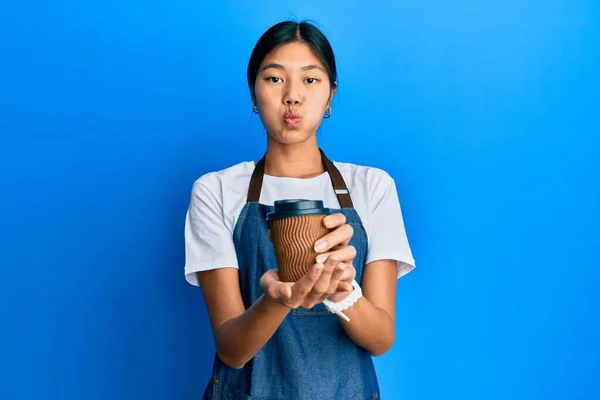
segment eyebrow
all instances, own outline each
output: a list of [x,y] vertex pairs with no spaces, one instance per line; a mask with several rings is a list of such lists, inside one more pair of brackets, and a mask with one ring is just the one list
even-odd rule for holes
[[301,68],[302,71],[305,71],[314,69],[318,69],[323,71],[323,68],[319,67],[321,66],[316,65],[312,64],[314,65],[309,65]]
[[[261,71],[264,71],[271,68],[281,70],[285,70],[285,68],[283,65],[275,63],[269,63],[262,68]],[[306,66],[305,66],[301,68],[302,71],[306,71],[316,69],[322,70],[324,69],[319,66],[314,64]]]

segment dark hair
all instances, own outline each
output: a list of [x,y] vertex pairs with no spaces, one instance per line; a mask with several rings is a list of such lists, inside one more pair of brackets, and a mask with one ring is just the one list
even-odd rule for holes
[[260,38],[254,48],[248,63],[247,73],[248,85],[253,99],[254,97],[255,82],[259,71],[260,66],[266,56],[272,51],[287,43],[296,42],[304,42],[309,46],[324,66],[329,77],[331,88],[337,87],[337,75],[336,64],[333,50],[328,40],[325,36],[317,27],[306,21],[301,22],[285,21],[277,24],[268,29]]

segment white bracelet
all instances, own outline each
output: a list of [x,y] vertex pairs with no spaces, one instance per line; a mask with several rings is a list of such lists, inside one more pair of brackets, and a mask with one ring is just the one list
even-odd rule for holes
[[336,314],[344,319],[349,322],[350,320],[342,311],[347,309],[358,301],[362,296],[362,292],[361,288],[355,280],[353,280],[352,285],[354,289],[345,299],[339,302],[335,303],[327,299],[322,302],[330,312]]

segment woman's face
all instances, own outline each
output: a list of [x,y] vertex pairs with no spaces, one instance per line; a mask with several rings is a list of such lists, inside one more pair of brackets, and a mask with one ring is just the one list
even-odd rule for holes
[[283,144],[293,144],[303,142],[314,135],[322,120],[323,114],[328,107],[335,91],[331,89],[329,78],[324,66],[314,54],[307,44],[300,42],[293,42],[284,45],[267,55],[260,66],[255,85],[255,102],[258,107],[261,120],[271,138],[276,141]]

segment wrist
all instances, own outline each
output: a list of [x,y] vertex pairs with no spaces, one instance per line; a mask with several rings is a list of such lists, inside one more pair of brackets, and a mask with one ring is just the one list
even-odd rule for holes
[[[355,280],[353,279],[349,279],[351,280],[346,280],[340,281],[340,283],[344,283],[343,287],[345,288],[349,286],[350,286],[350,289],[345,290],[337,292],[327,297],[327,299],[333,302],[339,302],[343,300],[351,294],[355,289],[354,284]],[[340,284],[339,286],[338,284],[338,290],[339,288]]]
[[339,301],[335,301],[328,299],[323,302],[326,307],[330,312],[334,313],[345,320],[349,322],[351,320],[342,312],[355,304],[362,296],[362,289],[354,279],[352,283],[354,290],[344,298]]
[[271,310],[287,311],[291,310],[291,308],[277,300],[272,298],[266,293],[264,293],[262,297],[263,297],[263,302],[268,309]]
[[353,291],[343,291],[345,292],[341,292],[335,293],[335,294],[328,297],[327,300],[331,301],[335,303],[340,302],[347,298],[352,292]]

